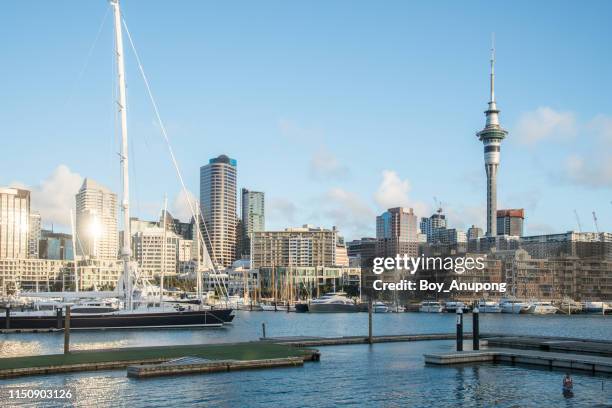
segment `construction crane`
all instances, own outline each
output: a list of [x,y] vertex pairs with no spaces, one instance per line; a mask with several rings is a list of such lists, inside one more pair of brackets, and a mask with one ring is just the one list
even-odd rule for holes
[[592,212],[593,220],[596,232],[599,233],[598,220],[595,211]]
[[582,229],[580,219],[578,214],[575,208],[574,211],[574,212],[576,219],[578,227],[578,231],[581,232],[582,232]]
[[437,199],[438,198],[434,196],[433,199],[437,209],[436,210],[437,213],[440,214],[443,212],[442,203],[442,202]]

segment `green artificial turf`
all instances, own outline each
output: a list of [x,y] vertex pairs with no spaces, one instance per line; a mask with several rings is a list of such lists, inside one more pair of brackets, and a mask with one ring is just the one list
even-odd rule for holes
[[77,351],[66,355],[60,354],[19,357],[0,358],[0,370],[20,368],[43,367],[76,364],[155,359],[171,359],[189,356],[193,356],[210,359],[219,360],[231,359],[236,360],[251,360],[294,357],[303,357],[307,351],[289,346],[263,342],[249,342],[247,343],[217,344],[197,345],[182,345],[147,347],[86,351]]

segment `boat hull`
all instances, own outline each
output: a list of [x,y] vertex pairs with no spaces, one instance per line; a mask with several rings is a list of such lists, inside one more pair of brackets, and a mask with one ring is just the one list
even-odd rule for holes
[[[144,313],[128,313],[94,314],[77,314],[70,316],[70,330],[117,329],[166,328],[195,327],[218,327],[233,320],[232,309],[215,309],[213,310],[166,312]],[[64,319],[53,315],[31,316],[16,316],[10,317],[8,326],[5,316],[0,317],[0,328],[19,330],[52,329],[64,329]]]
[[311,303],[308,307],[308,311],[312,313],[350,313],[359,311],[357,305],[347,304],[335,304],[315,303]]

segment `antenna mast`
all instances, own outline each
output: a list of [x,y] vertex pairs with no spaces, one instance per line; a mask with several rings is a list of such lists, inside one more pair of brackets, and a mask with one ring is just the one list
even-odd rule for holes
[[124,229],[123,240],[123,246],[121,250],[121,258],[124,263],[124,281],[126,308],[130,310],[133,308],[132,297],[131,250],[130,212],[129,211],[129,174],[128,151],[127,112],[124,54],[121,21],[121,13],[119,4],[119,0],[109,0],[114,12],[114,26],[116,50],[116,56],[118,83],[118,99],[117,103],[120,115],[121,135],[121,151],[120,155],[122,178],[122,199],[121,206],[123,214],[123,224]]

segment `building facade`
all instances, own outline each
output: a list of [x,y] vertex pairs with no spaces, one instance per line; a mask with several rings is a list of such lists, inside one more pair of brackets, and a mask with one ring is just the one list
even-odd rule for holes
[[208,164],[200,168],[200,205],[202,210],[204,225],[203,236],[210,257],[217,266],[229,267],[235,259],[237,240],[237,233],[236,229],[237,221],[237,161],[225,155],[221,155],[210,160]]
[[335,227],[331,229],[317,228],[306,225],[300,228],[288,228],[283,231],[261,231],[252,233],[252,250],[251,259],[253,268],[282,266],[321,267],[330,267],[335,266],[336,260],[337,231]]
[[425,234],[427,238],[427,242],[432,243],[436,242],[438,231],[447,227],[447,220],[445,215],[440,212],[435,212],[431,217],[427,218],[425,217],[421,218],[420,227],[421,233]]
[[410,256],[417,256],[419,247],[418,236],[417,218],[412,208],[395,207],[388,210],[376,218],[377,256],[387,257],[390,256],[394,257],[398,254],[406,254]]
[[28,257],[35,259],[39,258],[39,242],[41,238],[42,222],[40,213],[36,212],[30,212],[29,220],[28,245]]
[[506,209],[502,210],[497,210],[497,235],[502,235],[523,236],[524,226],[524,209]]
[[0,187],[0,258],[27,258],[29,254],[29,240],[30,202],[30,191],[22,189]]
[[137,261],[140,274],[147,277],[153,277],[160,276],[163,271],[164,276],[171,275],[177,274],[179,263],[179,255],[184,256],[180,249],[186,250],[180,246],[181,237],[172,232],[159,227],[151,227],[133,234],[132,242],[134,259]]
[[241,191],[241,218],[242,222],[241,226],[242,234],[242,255],[250,255],[250,238],[252,233],[266,230],[265,229],[265,198],[263,192],[253,191],[243,188]]
[[72,237],[70,234],[58,233],[46,230],[42,230],[41,237],[39,241],[39,259],[62,260],[73,260],[74,258]]
[[119,251],[119,237],[117,229],[118,215],[117,211],[118,203],[116,194],[93,180],[86,177],[76,197],[76,214],[77,254],[81,257],[91,259],[117,260]]

